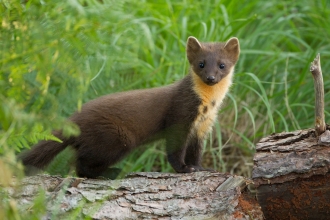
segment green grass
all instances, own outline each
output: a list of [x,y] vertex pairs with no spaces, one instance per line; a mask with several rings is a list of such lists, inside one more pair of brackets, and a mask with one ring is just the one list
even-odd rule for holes
[[[195,36],[201,41],[224,41],[233,36],[239,37],[241,47],[241,54],[236,69],[234,84],[219,114],[219,120],[205,145],[204,164],[221,171],[250,176],[255,143],[261,138],[275,132],[290,131],[314,126],[314,89],[309,67],[316,54],[320,53],[325,85],[325,107],[330,105],[330,81],[327,72],[330,68],[330,0],[311,1],[307,0],[295,1],[276,0],[262,1],[215,0],[211,1],[137,1],[90,0],[72,1],[40,1],[32,0],[22,4],[17,0],[0,2],[1,17],[0,28],[0,153],[4,159],[13,151],[18,152],[31,146],[42,138],[53,138],[50,134],[51,130],[64,127],[69,134],[76,131],[75,127],[64,120],[87,101],[105,94],[134,89],[155,87],[169,84],[184,77],[189,68],[185,53],[185,44],[188,36]],[[173,171],[167,162],[164,150],[164,142],[160,141],[138,149],[117,165],[122,169],[122,175],[134,171]],[[59,156],[50,167],[47,172],[65,175],[71,169],[66,169],[70,163],[66,153]],[[330,116],[326,108],[326,119]]]

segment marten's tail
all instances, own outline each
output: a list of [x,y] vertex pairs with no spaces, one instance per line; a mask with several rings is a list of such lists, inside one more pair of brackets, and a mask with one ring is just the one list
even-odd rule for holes
[[19,156],[19,158],[22,162],[24,166],[29,167],[35,167],[41,169],[45,168],[52,160],[53,158],[63,150],[70,144],[68,139],[63,138],[57,133],[55,136],[59,137],[63,142],[59,142],[51,140],[45,140],[41,141],[37,144],[30,150],[23,153]]

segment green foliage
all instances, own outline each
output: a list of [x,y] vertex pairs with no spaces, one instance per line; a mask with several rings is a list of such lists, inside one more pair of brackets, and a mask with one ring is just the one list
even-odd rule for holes
[[[316,54],[320,52],[325,85],[325,107],[330,105],[330,81],[327,77],[327,71],[330,67],[330,4],[328,0],[311,1],[307,0],[295,1],[274,0],[264,1],[253,0],[249,1],[227,0],[198,1],[188,0],[176,1],[116,0],[27,1],[5,0],[0,2],[0,51],[0,159],[30,147],[41,139],[55,139],[51,134],[52,130],[65,128],[67,134],[77,134],[77,128],[65,119],[89,100],[105,94],[140,88],[149,88],[169,84],[182,78],[188,72],[188,63],[185,57],[185,43],[188,36],[192,35],[203,41],[224,41],[233,36],[239,37],[241,47],[241,55],[237,67],[233,86],[229,95],[220,112],[219,121],[209,139],[205,143],[205,164],[219,170],[250,176],[254,146],[259,139],[273,132],[289,131],[314,126],[314,93],[312,78],[309,72],[309,66]],[[122,175],[134,171],[173,171],[166,160],[163,142],[158,142],[138,149],[117,165],[122,169]],[[48,173],[67,175],[71,171],[70,164],[72,153],[65,151],[49,166]],[[327,111],[326,118],[330,115]]]

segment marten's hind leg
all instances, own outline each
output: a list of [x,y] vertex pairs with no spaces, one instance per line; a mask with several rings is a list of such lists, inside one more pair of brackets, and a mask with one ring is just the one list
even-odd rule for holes
[[108,178],[114,177],[118,174],[118,170],[109,168],[109,167],[122,159],[130,150],[126,148],[122,148],[119,152],[115,150],[120,146],[112,146],[115,149],[107,148],[108,152],[97,151],[95,148],[90,148],[87,150],[82,151],[80,148],[77,153],[76,166],[76,172],[79,177],[95,178],[102,176]]
[[87,139],[81,138],[79,141],[81,145],[76,146],[77,153],[76,168],[77,175],[81,177],[95,178],[101,176],[111,178],[112,175],[109,176],[109,172],[112,172],[108,168],[118,162],[132,150],[135,146],[130,138],[127,137],[127,133],[122,132],[120,133],[114,133],[108,132],[100,133],[95,133],[95,137]]
[[[135,135],[131,133],[128,129],[121,125],[123,122],[118,122],[112,118],[97,118],[93,121],[99,122],[93,124],[92,122],[88,123],[84,121],[84,123],[78,120],[81,133],[76,139],[75,143],[72,145],[76,150],[76,171],[78,176],[92,178],[98,177],[108,173],[107,171],[108,167],[118,162],[134,148],[136,147],[136,140]],[[118,123],[121,123],[119,126]]]

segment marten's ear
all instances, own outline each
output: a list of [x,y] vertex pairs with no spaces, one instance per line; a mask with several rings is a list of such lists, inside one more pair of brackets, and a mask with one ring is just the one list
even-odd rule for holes
[[192,62],[202,47],[199,41],[194,37],[190,36],[187,41],[187,45],[186,49],[187,57],[190,63],[192,63]]
[[234,37],[233,37],[229,39],[225,44],[224,48],[227,52],[231,54],[231,58],[232,56],[237,62],[240,53],[240,49],[239,42],[238,38]]

